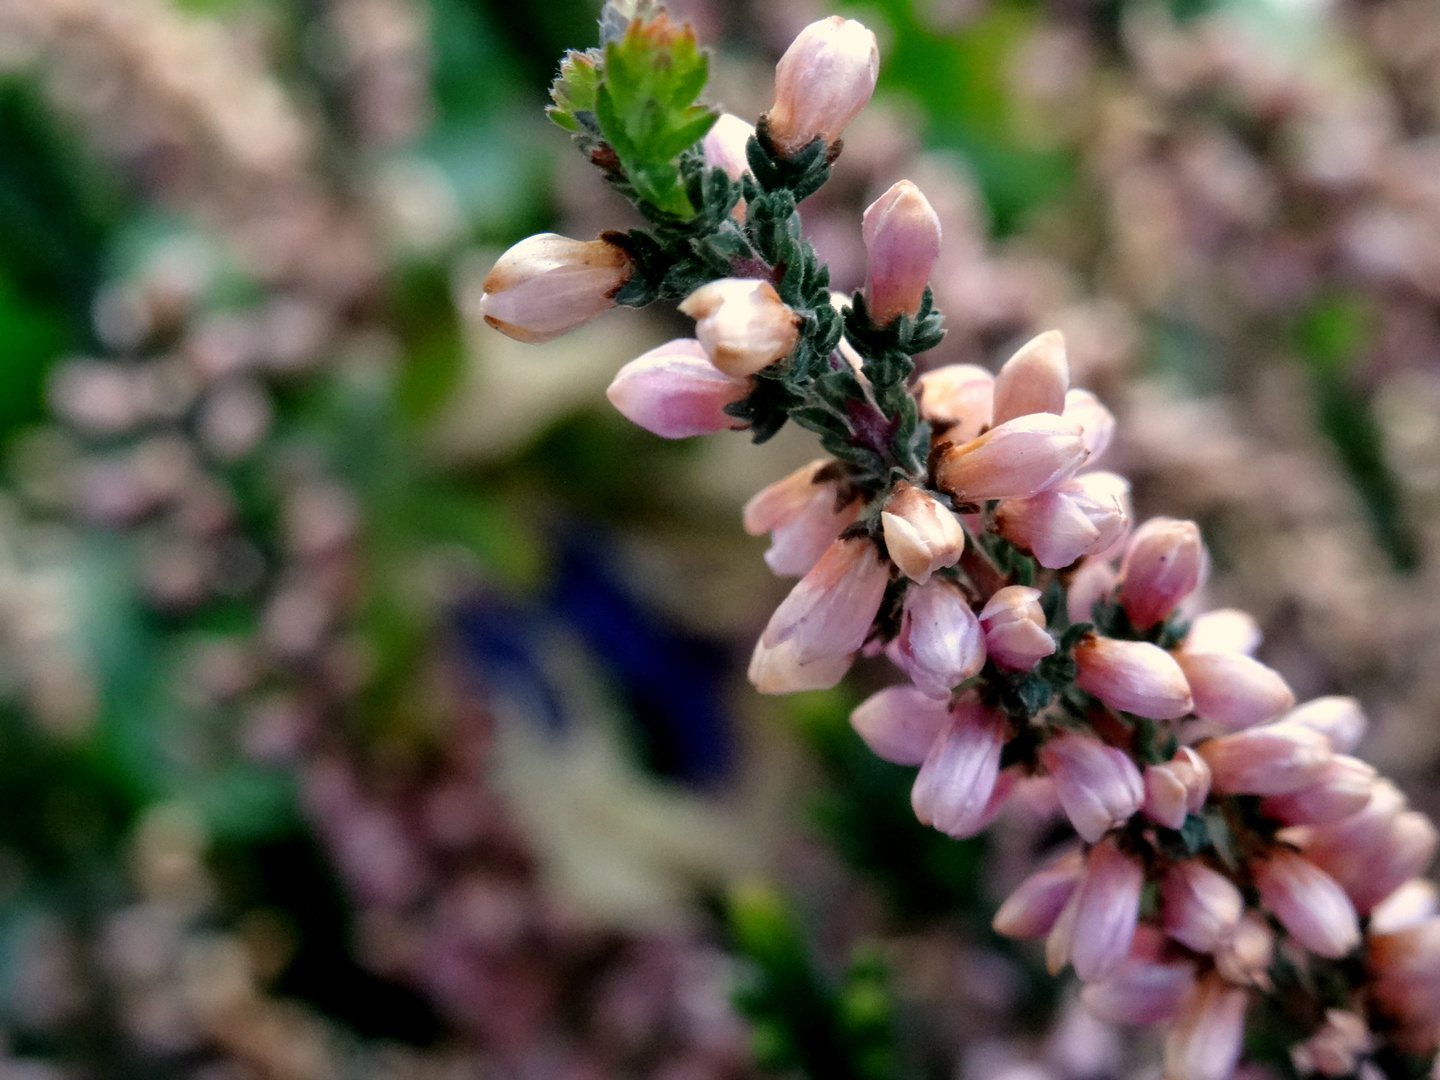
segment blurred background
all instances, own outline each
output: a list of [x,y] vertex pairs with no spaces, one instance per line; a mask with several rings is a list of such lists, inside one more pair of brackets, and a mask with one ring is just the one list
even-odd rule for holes
[[[771,578],[738,518],[747,496],[817,454],[794,429],[756,450],[740,432],[669,445],[611,412],[602,391],[621,363],[689,327],[672,312],[615,312],[543,348],[512,343],[474,317],[480,280],[504,246],[542,228],[585,238],[633,219],[541,112],[562,50],[593,45],[598,4],[578,0],[0,0],[0,1080],[449,1078],[727,1080],[766,1075],[1046,1080],[1157,1076],[1154,1043],[1092,1021],[1037,957],[987,930],[996,903],[1066,831],[1042,797],[1022,793],[988,838],[955,843],[914,823],[907,770],[876,761],[848,730],[848,708],[895,673],[869,660],[836,691],[762,700],[743,679],[750,645],[788,584]],[[917,181],[942,216],[946,243],[934,285],[950,334],[928,361],[997,364],[1038,329],[1065,330],[1075,383],[1097,391],[1122,422],[1110,466],[1133,477],[1138,511],[1199,519],[1214,556],[1207,603],[1248,607],[1268,631],[1263,653],[1301,695],[1356,694],[1374,720],[1364,751],[1433,815],[1440,802],[1440,2],[1413,0],[875,0],[838,7],[878,32],[884,60],[876,101],[849,130],[833,182],[803,206],[807,231],[844,289],[863,281],[860,210],[898,178]],[[833,11],[806,0],[672,0],[714,50],[709,100],[750,119],[767,107],[774,61],[802,25]],[[1250,1031],[1257,1075],[1286,1076],[1284,1046],[1262,1021]]]

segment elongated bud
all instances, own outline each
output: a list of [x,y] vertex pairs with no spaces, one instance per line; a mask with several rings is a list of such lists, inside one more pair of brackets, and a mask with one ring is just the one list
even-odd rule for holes
[[1072,577],[1067,594],[1067,616],[1072,623],[1093,621],[1095,603],[1112,598],[1119,577],[1113,567],[1103,560],[1087,560]]
[[1040,760],[1055,782],[1057,796],[1067,816],[1081,837],[1088,842],[1096,842],[1111,828],[1124,824],[1139,809],[1144,797],[1144,786],[1139,770],[1128,755],[1086,734],[1066,732],[1049,739],[1040,750]]
[[789,355],[798,343],[799,316],[783,303],[770,282],[756,279],[727,278],[710,282],[689,295],[679,306],[681,312],[697,320],[696,335],[715,366],[728,375],[738,378],[748,377]]
[[1076,684],[1112,708],[1153,719],[1175,719],[1190,713],[1193,703],[1183,672],[1170,654],[1148,642],[1124,641],[1090,634],[1075,646],[1074,656],[1077,666]]
[[950,725],[935,740],[916,778],[910,796],[918,820],[954,837],[972,836],[985,826],[999,774],[1000,755],[1005,739],[1005,717],[972,698],[965,698],[955,707]]
[[1054,488],[1029,498],[1004,500],[997,509],[995,519],[1000,533],[1018,546],[1030,551],[1041,565],[1051,569],[1059,569],[1070,565],[1083,556],[1105,550],[1122,537],[1128,525],[1128,482],[1114,473],[1086,473]]
[[1433,860],[1437,844],[1437,830],[1423,813],[1405,810],[1405,800],[1389,781],[1376,781],[1369,803],[1361,811],[1337,822],[1310,827],[1302,845],[1306,857],[1337,880],[1363,915],[1389,896],[1407,880],[1421,873]]
[[1169,828],[1181,829],[1188,814],[1197,813],[1203,807],[1211,786],[1211,772],[1204,760],[1191,747],[1181,747],[1169,762],[1147,766],[1144,772],[1145,798],[1142,811],[1152,820]]
[[887,501],[881,517],[885,542],[890,557],[906,576],[923,585],[935,570],[954,565],[963,553],[965,540],[964,530],[955,515],[932,495],[906,481],[900,481]]
[[1161,962],[1153,960],[1132,958],[1107,980],[1087,984],[1081,989],[1080,1000],[1096,1016],[1111,1023],[1126,1025],[1147,1025],[1167,1020],[1176,1014],[1195,985],[1195,967],[1190,961]]
[[915,315],[918,311],[933,267],[940,253],[941,223],[927,199],[913,183],[903,179],[894,185],[866,209],[863,216],[862,235],[867,251],[866,301],[872,321],[878,325],[886,325],[902,314]]
[[731,180],[739,181],[749,170],[747,147],[749,139],[755,135],[755,127],[734,114],[721,113],[702,140],[702,151],[706,165],[722,169]]
[[936,470],[938,485],[966,503],[992,499],[1025,498],[1055,487],[1071,477],[1085,461],[1086,454],[1078,425],[1054,415],[1042,412],[1013,419],[964,444],[947,448]]
[[610,401],[628,420],[663,438],[681,438],[741,427],[743,423],[723,412],[725,407],[750,393],[750,381],[727,376],[712,364],[698,340],[678,339],[653,349],[622,367],[606,392]]
[[1052,939],[1059,938],[1057,947],[1052,949],[1047,941],[1047,958],[1056,974],[1067,958],[1073,965],[1078,977],[1087,982],[1105,979],[1117,971],[1130,954],[1138,922],[1140,896],[1144,878],[1143,868],[1137,859],[1122,853],[1112,838],[1105,838],[1088,852],[1084,876],[1052,932]]
[[894,657],[921,692],[935,698],[946,699],[956,686],[975,675],[983,668],[986,657],[985,637],[978,620],[964,596],[953,583],[937,578],[922,586],[912,586],[907,590],[902,611],[901,629],[895,644]]
[[954,364],[937,368],[921,376],[917,384],[920,414],[937,433],[943,433],[955,443],[967,442],[975,438],[992,423],[994,376],[984,368],[970,364]]
[[1246,1005],[1246,991],[1232,986],[1216,973],[1211,973],[1200,981],[1169,1028],[1164,1043],[1164,1080],[1228,1080],[1236,1066],[1242,1046]]
[[1182,650],[1176,654],[1176,659],[1185,675],[1194,699],[1194,711],[1200,718],[1211,720],[1230,730],[1246,728],[1272,720],[1294,705],[1295,697],[1285,680],[1271,668],[1240,652],[1199,653]]
[[907,684],[885,688],[870,696],[851,713],[850,720],[852,726],[875,754],[884,759],[901,765],[918,765],[923,763],[937,736],[950,722],[949,702],[936,699]]
[[1316,1073],[1329,1077],[1345,1077],[1356,1073],[1362,1059],[1374,1049],[1375,1042],[1364,1019],[1355,1013],[1332,1008],[1326,1010],[1324,1024],[1309,1038],[1291,1047],[1290,1056],[1296,1070],[1301,1076]]
[[1376,770],[1366,762],[1346,755],[1334,755],[1313,783],[1292,793],[1267,797],[1261,804],[1261,813],[1286,825],[1312,825],[1337,821],[1360,811],[1370,799],[1377,776]]
[[1094,466],[1108,448],[1113,438],[1116,424],[1113,414],[1091,392],[1081,389],[1070,389],[1065,396],[1064,406],[1061,417],[1080,424],[1085,447],[1089,454],[1088,464]]
[[802,660],[794,642],[788,641],[776,646],[766,646],[763,639],[756,644],[748,670],[748,678],[757,691],[766,694],[781,694],[832,688],[841,680],[849,669],[853,657],[849,654],[829,654]]
[[1155,517],[1141,525],[1132,536],[1121,567],[1120,602],[1136,627],[1146,628],[1168,616],[1180,602],[1201,584],[1208,568],[1208,557],[1195,522]]
[[1264,990],[1270,989],[1269,970],[1274,958],[1275,935],[1269,923],[1262,914],[1252,909],[1245,912],[1231,938],[1213,952],[1216,968],[1225,979],[1234,984],[1254,986]]
[[1440,936],[1440,918],[1432,917],[1389,934],[1371,934],[1366,962],[1375,976],[1374,993],[1388,1014],[1408,1020],[1434,1023],[1440,1016]]
[[1026,415],[1043,412],[1059,415],[1064,411],[1069,383],[1069,371],[1063,334],[1052,329],[1036,336],[1024,345],[1004,364],[996,377],[994,388],[994,423],[998,424]]
[[773,542],[763,558],[773,572],[783,576],[800,576],[809,571],[842,530],[856,520],[862,505],[857,499],[840,500],[837,482],[825,479],[836,463],[831,459],[818,459],[761,490],[747,503],[743,512],[743,526],[752,536],[770,531]]
[[1043,657],[1054,653],[1057,645],[1045,628],[1045,614],[1039,602],[1040,590],[1018,585],[1003,588],[997,591],[982,610],[979,617],[984,630],[987,653],[998,665],[1015,670],[1030,670]]
[[992,920],[992,929],[1005,936],[1019,939],[1038,938],[1049,934],[1078,885],[1086,864],[1081,851],[1071,851],[1025,879],[1003,903]]
[[488,324],[508,336],[529,343],[543,343],[580,326],[603,311],[615,306],[613,297],[634,273],[629,255],[607,240],[580,241],[549,232],[528,237],[505,251],[485,279],[478,311]]
[[1348,697],[1328,696],[1312,700],[1294,709],[1282,718],[1285,723],[1296,724],[1312,729],[1327,737],[1333,749],[1339,753],[1349,753],[1358,745],[1368,727],[1368,722],[1356,699]]
[[1198,860],[1190,859],[1176,863],[1166,874],[1161,885],[1162,919],[1166,934],[1197,952],[1212,953],[1233,936],[1245,909],[1244,899],[1236,886],[1227,878]]
[[1354,906],[1338,883],[1304,856],[1278,846],[1250,863],[1262,903],[1303,947],[1322,957],[1337,959],[1347,954],[1360,944],[1360,931]]
[[1262,633],[1254,618],[1247,613],[1237,609],[1218,609],[1200,614],[1192,620],[1182,645],[1182,651],[1197,653],[1233,653],[1252,654],[1262,641]]
[[769,136],[782,155],[793,155],[818,137],[833,144],[846,126],[869,102],[878,79],[879,57],[875,35],[857,21],[831,16],[808,25],[793,41],[776,67],[775,101],[767,115]]
[[1405,883],[1371,911],[1368,929],[1371,935],[1392,934],[1421,924],[1435,916],[1440,907],[1440,893],[1434,883],[1417,877]]
[[1316,732],[1298,725],[1277,723],[1203,741],[1196,749],[1212,769],[1214,791],[1224,794],[1280,795],[1299,790],[1316,781],[1332,756],[1328,741]]

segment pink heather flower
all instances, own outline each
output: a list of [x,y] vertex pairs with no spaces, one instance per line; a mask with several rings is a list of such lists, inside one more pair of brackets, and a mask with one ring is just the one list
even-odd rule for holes
[[1128,482],[1113,473],[1096,472],[1084,474],[1054,488],[1029,498],[1003,500],[997,509],[995,522],[1003,536],[1032,553],[1041,565],[1051,569],[1067,567],[1083,556],[1105,550],[1122,537],[1128,525]]
[[1063,412],[1069,381],[1069,372],[1064,337],[1059,331],[1051,330],[1034,337],[1019,349],[1001,368],[994,382],[994,423],[998,424],[1026,415],[1044,412],[1058,415]]
[[950,724],[935,740],[919,771],[912,789],[912,807],[920,821],[952,836],[963,837],[974,835],[988,823],[999,772],[1000,755],[1006,738],[1006,722],[1003,715],[971,698],[964,698],[955,706]]
[[944,450],[936,470],[938,485],[964,502],[978,502],[990,499],[1024,498],[1064,483],[1084,464],[1086,454],[1078,425],[1046,412],[1017,418],[998,425],[973,440]]
[[622,367],[606,392],[608,399],[630,421],[663,438],[681,438],[745,426],[742,422],[724,412],[725,406],[746,396],[750,390],[750,381],[725,375],[710,362],[698,340],[677,339],[649,351]]
[[745,378],[789,355],[798,342],[799,316],[781,301],[779,295],[767,280],[727,278],[704,284],[679,304],[679,311],[697,320],[696,335],[711,360],[722,372],[737,378]]
[[1217,973],[1210,973],[1198,983],[1167,1031],[1164,1048],[1165,1080],[1228,1080],[1235,1068],[1242,1046],[1247,998],[1246,991],[1231,985]]
[[1094,843],[1111,828],[1123,825],[1139,809],[1144,797],[1144,786],[1139,770],[1128,755],[1088,734],[1065,732],[1048,739],[1040,751],[1040,760],[1055,783],[1057,797],[1068,818],[1083,840]]
[[968,442],[979,436],[992,422],[994,376],[984,368],[970,364],[953,364],[934,369],[920,377],[917,384],[920,414],[934,429],[956,443]]
[[818,137],[833,144],[845,127],[869,102],[878,79],[879,57],[875,35],[857,21],[833,16],[807,25],[790,45],[776,67],[775,100],[767,114],[768,132],[775,146],[783,155],[793,155]]
[[1079,883],[1085,866],[1083,854],[1075,849],[1027,877],[1003,903],[992,920],[992,929],[1004,936],[1021,939],[1042,937],[1049,934]]
[[860,500],[840,501],[837,482],[824,478],[836,463],[830,459],[818,459],[761,490],[747,503],[743,512],[743,525],[746,532],[756,536],[771,531],[772,543],[764,558],[773,573],[784,576],[802,576],[813,566],[842,530],[857,519],[860,509]]
[[1141,525],[1132,536],[1122,563],[1119,599],[1134,625],[1142,629],[1150,626],[1169,615],[1177,605],[1203,582],[1208,568],[1208,557],[1196,523],[1168,518],[1154,518]]
[[931,494],[905,481],[900,481],[886,502],[881,518],[886,547],[891,559],[908,578],[923,586],[935,570],[954,565],[963,553],[965,541],[964,530],[956,516]]
[[1440,907],[1440,893],[1435,884],[1422,878],[1416,878],[1405,883],[1371,911],[1368,932],[1372,935],[1391,934],[1416,926],[1435,916]]
[[1171,829],[1181,829],[1188,814],[1198,813],[1205,803],[1211,784],[1211,772],[1204,760],[1191,747],[1180,747],[1170,761],[1162,764],[1148,765],[1144,772],[1145,798],[1142,811],[1152,820]]
[[1115,973],[1129,957],[1136,933],[1144,871],[1138,860],[1121,852],[1114,839],[1107,837],[1091,848],[1086,858],[1085,872],[1077,888],[1056,922],[1047,941],[1047,962],[1052,973],[1057,974],[1068,960],[1073,965],[1078,977],[1086,982],[1102,980]]
[[912,586],[907,590],[903,606],[900,632],[896,639],[893,656],[921,692],[935,698],[946,699],[956,686],[975,675],[983,668],[986,657],[985,637],[978,620],[965,597],[953,583],[937,578],[921,586]]
[[1303,856],[1282,847],[1277,847],[1250,862],[1262,904],[1275,915],[1299,944],[1319,956],[1336,960],[1352,951],[1360,943],[1360,931],[1354,906],[1336,881]]
[[1314,782],[1294,792],[1264,798],[1260,808],[1263,814],[1286,825],[1305,825],[1322,824],[1340,820],[1358,812],[1369,802],[1377,776],[1376,769],[1357,758],[1336,754],[1324,767]]
[[941,225],[938,216],[918,187],[906,179],[895,184],[865,210],[863,217],[862,234],[868,257],[865,296],[870,316],[877,325],[886,325],[901,315],[917,313],[933,267],[940,253]]
[[949,702],[938,700],[909,685],[887,687],[870,696],[851,713],[850,724],[876,755],[888,761],[904,765],[918,765],[923,763],[937,736],[950,722]]
[[776,646],[767,646],[762,637],[754,649],[748,671],[748,678],[757,691],[766,694],[781,694],[831,688],[841,680],[849,669],[853,658],[851,654],[827,654],[802,660],[796,644],[788,641]]
[[706,165],[722,169],[731,180],[739,181],[749,170],[747,151],[748,140],[755,135],[755,127],[734,114],[721,113],[702,140],[702,151]]
[[1161,887],[1162,920],[1166,934],[1197,952],[1212,953],[1232,938],[1245,910],[1244,899],[1236,886],[1226,877],[1194,858],[1175,863],[1164,877]]
[[1207,653],[1182,650],[1174,654],[1193,694],[1195,714],[1231,730],[1251,727],[1273,719],[1294,705],[1295,697],[1285,680],[1271,668],[1240,652],[1221,652]]
[[1314,699],[1296,708],[1282,718],[1284,723],[1301,725],[1325,735],[1336,753],[1349,753],[1358,745],[1369,724],[1357,701],[1351,697],[1328,696]]
[[1212,769],[1214,791],[1224,794],[1278,795],[1300,790],[1318,779],[1332,755],[1327,739],[1315,732],[1295,724],[1278,723],[1249,729],[1202,742],[1196,749]]
[[1436,850],[1437,834],[1429,819],[1419,812],[1406,810],[1405,798],[1389,781],[1377,780],[1368,803],[1361,811],[1341,820],[1305,828],[1299,843],[1307,858],[1336,879],[1363,915],[1389,896],[1407,880],[1421,873],[1430,863]]
[[1067,597],[1067,616],[1072,623],[1092,622],[1094,605],[1098,602],[1112,598],[1119,579],[1113,567],[1105,560],[1091,559],[1082,564],[1071,579]]
[[1433,1027],[1440,1018],[1440,918],[1431,917],[1417,924],[1391,933],[1373,934],[1369,937],[1367,963],[1374,977],[1374,994],[1385,1013],[1405,1021]]
[[1217,948],[1213,955],[1217,971],[1229,982],[1242,986],[1247,985],[1269,990],[1270,986],[1269,969],[1273,961],[1275,942],[1275,935],[1268,921],[1257,910],[1246,910],[1230,939]]
[[1329,1077],[1342,1077],[1355,1074],[1363,1058],[1375,1048],[1374,1040],[1364,1019],[1355,1013],[1332,1008],[1326,1010],[1324,1024],[1309,1038],[1291,1047],[1290,1054],[1296,1071],[1302,1075],[1317,1073]]
[[1091,634],[1081,640],[1073,651],[1077,667],[1076,685],[1090,693],[1112,708],[1152,719],[1175,719],[1190,713],[1193,703],[1183,672],[1170,654],[1150,643],[1112,639]]
[[999,589],[981,611],[979,618],[984,630],[987,653],[998,665],[1015,670],[1030,670],[1043,657],[1053,654],[1057,646],[1045,628],[1045,617],[1039,601],[1040,590],[1018,585]]
[[1081,389],[1071,389],[1066,393],[1061,414],[1063,419],[1074,421],[1080,425],[1085,449],[1089,452],[1088,464],[1094,466],[1111,443],[1116,425],[1114,416],[1091,392]]
[[580,241],[549,232],[527,237],[504,252],[483,282],[479,310],[486,323],[508,336],[529,343],[543,343],[580,326],[603,311],[615,306],[613,298],[634,272],[631,260],[619,247],[604,240]]
[[1195,985],[1195,969],[1192,962],[1184,960],[1167,962],[1132,957],[1113,975],[1104,981],[1088,983],[1080,990],[1080,1001],[1094,1014],[1107,1022],[1124,1025],[1148,1025],[1166,1020],[1175,1015]]
[[1183,651],[1195,653],[1233,653],[1252,654],[1261,643],[1262,635],[1259,627],[1252,616],[1238,609],[1217,609],[1196,616],[1192,621],[1181,647]]

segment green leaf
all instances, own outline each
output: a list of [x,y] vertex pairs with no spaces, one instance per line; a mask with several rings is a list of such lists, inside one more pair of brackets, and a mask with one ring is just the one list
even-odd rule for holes
[[552,104],[545,111],[555,123],[566,130],[575,133],[593,129],[597,95],[601,78],[601,53],[593,48],[585,52],[569,51],[562,61],[560,71],[551,88]]

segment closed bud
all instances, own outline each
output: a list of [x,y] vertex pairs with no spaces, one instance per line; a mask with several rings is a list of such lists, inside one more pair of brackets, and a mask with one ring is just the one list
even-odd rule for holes
[[793,155],[818,137],[833,144],[846,126],[869,102],[878,79],[879,57],[875,35],[857,21],[834,16],[809,24],[793,41],[776,67],[775,101],[767,115],[768,132],[776,148],[785,156]]
[[1374,1040],[1364,1019],[1355,1013],[1332,1008],[1326,1010],[1324,1024],[1307,1039],[1291,1047],[1290,1054],[1295,1069],[1300,1075],[1317,1074],[1329,1077],[1346,1077],[1356,1073],[1362,1059],[1374,1049]]
[[1081,427],[1084,444],[1089,454],[1088,463],[1093,466],[1108,448],[1113,438],[1116,424],[1113,414],[1091,392],[1081,389],[1070,389],[1065,396],[1064,407],[1061,413],[1062,418],[1076,422]]
[[1218,609],[1200,614],[1192,620],[1182,645],[1182,651],[1197,653],[1233,653],[1252,654],[1261,643],[1262,635],[1258,625],[1252,616],[1238,609]]
[[702,140],[702,151],[706,165],[722,169],[731,180],[739,181],[749,170],[747,148],[749,139],[755,135],[755,127],[734,114],[721,113]]
[[1436,850],[1437,836],[1434,826],[1423,813],[1406,810],[1404,797],[1388,781],[1380,780],[1374,784],[1370,800],[1360,812],[1338,821],[1309,828],[1301,845],[1307,857],[1339,882],[1361,914],[1366,914],[1409,879],[1420,874],[1430,863]]
[[1392,934],[1421,924],[1435,916],[1440,907],[1440,893],[1434,883],[1422,878],[1415,878],[1405,883],[1371,911],[1368,930],[1371,935]]
[[914,315],[918,312],[933,267],[940,254],[941,222],[926,198],[912,182],[903,180],[894,185],[866,209],[863,216],[862,235],[867,252],[867,274],[865,292],[869,315],[876,325],[887,325],[902,314]]
[[1259,807],[1264,815],[1285,825],[1313,825],[1337,821],[1360,811],[1370,799],[1377,773],[1368,763],[1347,755],[1335,755],[1324,767],[1314,782],[1294,792],[1265,798]]
[[1005,936],[1019,939],[1038,938],[1049,934],[1075,890],[1084,871],[1084,857],[1080,851],[1071,851],[1027,878],[1003,903],[992,921],[992,929]]
[[1119,579],[1113,567],[1102,559],[1087,560],[1075,573],[1071,580],[1066,596],[1068,618],[1073,623],[1093,621],[1095,603],[1112,598]]
[[1000,666],[1021,671],[1030,670],[1043,657],[1053,654],[1057,646],[1045,628],[1046,620],[1039,600],[1040,590],[1016,585],[997,590],[978,616],[985,633],[986,653]]
[[796,643],[788,641],[775,646],[767,646],[762,639],[756,644],[748,670],[748,678],[757,691],[766,694],[781,694],[831,688],[841,680],[849,669],[853,657],[849,654],[828,654],[801,660]]
[[1192,692],[1195,714],[1231,730],[1247,728],[1273,719],[1294,705],[1295,697],[1285,680],[1271,668],[1240,652],[1199,653],[1182,650],[1175,655]]
[[627,253],[605,240],[579,241],[549,232],[528,237],[505,251],[483,282],[479,310],[486,323],[508,336],[529,343],[543,343],[580,326],[603,311],[615,306],[614,296],[633,274],[633,265]]
[[900,481],[886,502],[881,518],[885,543],[891,559],[907,577],[923,585],[935,570],[954,565],[964,551],[965,533],[957,517],[932,495],[906,481]]
[[622,367],[606,392],[608,399],[630,421],[663,438],[681,438],[741,427],[743,423],[724,412],[725,406],[741,399],[750,392],[749,380],[730,377],[712,365],[700,343],[693,339],[678,339],[653,349]]
[[1191,747],[1181,747],[1167,763],[1146,766],[1144,774],[1145,798],[1142,811],[1152,820],[1169,828],[1180,829],[1188,815],[1198,813],[1208,797],[1212,779],[1209,766]]
[[917,384],[920,414],[934,429],[956,443],[967,442],[977,437],[992,423],[994,376],[984,368],[970,364],[953,364],[934,369],[921,376]]
[[1161,884],[1161,898],[1163,925],[1166,934],[1197,952],[1213,953],[1233,937],[1245,910],[1244,900],[1237,887],[1227,878],[1198,860],[1190,859],[1176,863],[1166,874]]
[[986,657],[985,638],[979,622],[965,597],[952,582],[936,578],[921,586],[912,586],[907,590],[903,606],[900,632],[896,639],[893,656],[921,692],[935,698],[948,698],[954,688],[983,669]]
[[1025,498],[1057,486],[1072,476],[1085,461],[1086,454],[1078,425],[1049,413],[1025,415],[998,425],[971,441],[946,448],[936,470],[938,484],[964,502],[979,502],[991,499]]
[[1406,1021],[1434,1026],[1440,1019],[1440,918],[1433,917],[1391,933],[1372,934],[1368,942],[1367,963],[1374,977],[1373,991],[1383,1012]]
[[1246,992],[1229,984],[1216,973],[1210,973],[1199,982],[1170,1026],[1164,1042],[1164,1080],[1228,1080],[1237,1064],[1243,1041]]
[[954,837],[974,836],[988,823],[999,772],[1000,755],[1006,736],[1004,716],[972,698],[966,698],[956,705],[949,726],[936,738],[917,775],[911,794],[912,807],[920,821]]
[[937,700],[908,684],[885,688],[872,695],[852,711],[850,718],[851,725],[875,754],[885,760],[904,765],[919,765],[924,761],[937,736],[950,722],[949,702]]
[[1065,732],[1048,739],[1040,751],[1040,760],[1054,781],[1058,799],[1067,816],[1081,837],[1088,842],[1096,842],[1110,829],[1124,824],[1139,809],[1144,797],[1144,785],[1137,767],[1128,755],[1087,734]]
[[1035,337],[1024,345],[1004,364],[996,377],[994,388],[994,423],[998,424],[1026,415],[1045,412],[1060,415],[1064,411],[1069,383],[1069,371],[1063,334],[1052,329]]
[[1093,846],[1087,855],[1085,871],[1077,888],[1055,925],[1047,942],[1047,961],[1054,974],[1069,960],[1081,980],[1088,982],[1105,979],[1116,972],[1130,954],[1137,927],[1144,872],[1139,860],[1122,852],[1111,837]]
[[1276,847],[1250,863],[1263,906],[1272,912],[1298,943],[1315,954],[1330,959],[1340,959],[1359,945],[1360,931],[1354,906],[1336,881],[1303,856],[1283,847]]
[[1222,794],[1279,795],[1299,790],[1316,781],[1332,756],[1328,741],[1316,732],[1294,724],[1271,724],[1207,740],[1196,748],[1212,770],[1214,790]]
[[1368,722],[1357,701],[1350,697],[1328,696],[1312,700],[1294,709],[1283,717],[1283,722],[1307,727],[1326,736],[1334,750],[1339,753],[1348,753],[1354,750],[1364,735]]
[[1203,582],[1208,568],[1208,556],[1195,522],[1156,517],[1141,525],[1132,536],[1122,563],[1119,599],[1134,625],[1140,628],[1149,627],[1169,615],[1177,605]]
[[722,372],[737,378],[748,377],[789,355],[798,343],[799,316],[783,303],[770,282],[756,279],[727,278],[710,282],[689,295],[679,306],[681,312],[696,320],[696,335],[711,360]]
[[1114,975],[1103,981],[1086,984],[1081,990],[1080,1001],[1096,1016],[1111,1023],[1125,1025],[1148,1025],[1169,1019],[1176,1014],[1196,983],[1194,964],[1185,960],[1166,962],[1131,957]]
[[1256,910],[1247,910],[1229,940],[1213,953],[1217,971],[1227,980],[1237,985],[1246,985],[1268,990],[1271,986],[1269,971],[1274,955],[1275,935],[1268,921]]
[[818,459],[766,487],[747,503],[743,512],[743,526],[751,536],[771,532],[772,542],[764,557],[772,572],[784,576],[802,576],[815,564],[841,531],[857,519],[861,505],[859,499],[840,499],[837,481],[827,478],[836,463],[830,459]]
[[1122,537],[1128,525],[1128,482],[1115,474],[1096,472],[1082,475],[1030,498],[1002,500],[994,518],[1001,534],[1020,547],[1031,552],[1042,566],[1053,569],[1069,566],[1083,556],[1105,550]]
[[1150,643],[1113,639],[1091,634],[1082,639],[1075,647],[1074,656],[1077,667],[1076,684],[1114,709],[1153,719],[1175,719],[1190,713],[1193,702],[1183,673],[1171,654]]

